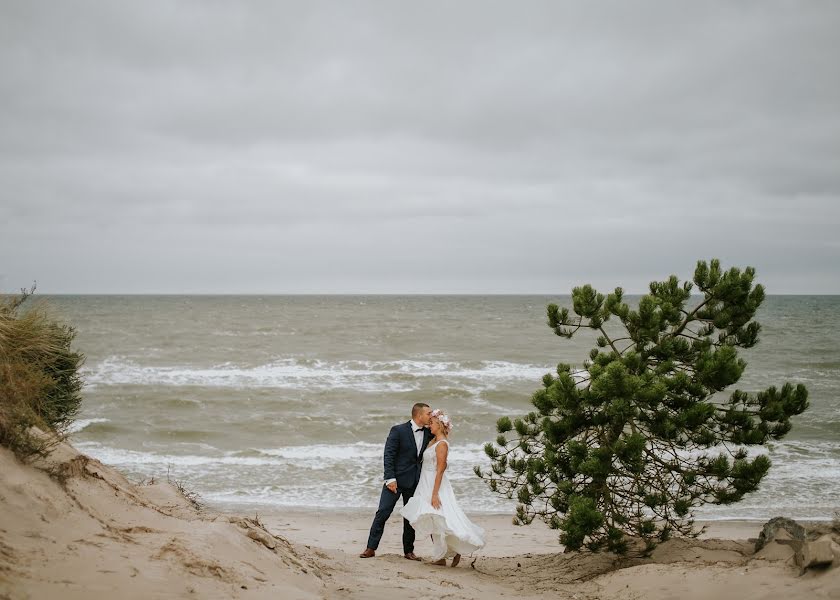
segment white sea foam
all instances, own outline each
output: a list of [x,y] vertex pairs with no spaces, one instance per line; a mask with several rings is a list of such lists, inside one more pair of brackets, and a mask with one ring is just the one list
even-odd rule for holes
[[[211,492],[201,495],[203,499],[212,503],[238,509],[248,509],[261,508],[269,510],[278,508],[363,509],[370,510],[372,517],[377,504],[379,492],[379,482],[373,485],[351,489],[346,486],[314,486],[310,488],[274,488],[240,489],[223,492]],[[463,509],[471,512],[512,514],[516,502],[488,492],[479,495],[459,494],[459,503]],[[375,496],[371,495],[370,490],[375,491]]]
[[67,428],[66,433],[71,434],[77,433],[82,431],[92,424],[109,422],[110,420],[106,418],[91,418],[87,419],[79,419],[74,422]]
[[[238,452],[219,452],[204,454],[170,454],[110,447],[96,442],[75,442],[78,449],[106,463],[118,466],[155,465],[168,464],[187,467],[214,465],[267,466],[293,465],[308,469],[321,469],[331,467],[344,463],[367,463],[372,461],[381,462],[384,448],[383,444],[360,442],[354,444],[328,445],[324,444],[255,449]],[[464,447],[456,447],[452,449],[451,460],[469,464],[470,470],[475,462],[485,462],[485,457],[482,444],[470,444]]]
[[348,491],[343,487],[330,488],[326,486],[320,486],[318,490],[302,488],[288,489],[284,488],[275,489],[238,490],[226,492],[211,492],[201,497],[212,503],[239,508],[263,508],[267,509],[280,508],[360,509],[364,508],[372,509],[375,505],[367,495],[358,491]]
[[518,381],[539,381],[544,374],[552,370],[549,366],[515,363],[504,361],[483,361],[472,363],[444,361],[403,360],[391,361],[342,361],[330,362],[318,360],[282,359],[268,364],[248,367],[227,363],[207,367],[142,365],[126,357],[112,356],[83,372],[87,385],[145,385],[272,388],[285,388],[310,390],[344,388],[370,392],[402,392],[419,390],[429,378],[451,383],[464,382],[477,383],[489,388],[500,383]]
[[[135,475],[160,477],[163,472],[172,469],[173,475],[188,481],[207,499],[214,502],[236,505],[333,507],[374,507],[380,489],[383,445],[379,443],[325,444],[255,448],[224,452],[208,446],[207,453],[175,454],[109,447],[96,442],[78,442],[80,450]],[[697,511],[697,517],[705,519],[749,518],[763,519],[780,512],[798,518],[828,519],[835,510],[840,478],[840,443],[815,443],[804,441],[777,442],[767,450],[774,464],[758,492],[747,495],[743,501],[730,506],[704,506]],[[513,503],[488,491],[485,484],[473,475],[473,465],[489,465],[481,444],[454,444],[450,458],[450,479],[469,510],[494,512],[511,509]]]
[[[359,442],[354,444],[338,445],[330,445],[326,444],[257,449],[258,452],[267,456],[293,460],[312,460],[333,461],[383,459],[384,444],[378,443]],[[483,444],[469,444],[462,446],[456,444],[452,446],[451,454],[452,460],[473,461],[484,457]]]
[[120,467],[141,467],[145,465],[161,466],[159,465],[172,465],[186,467],[197,467],[210,465],[253,466],[280,465],[280,461],[265,457],[257,457],[216,454],[201,455],[193,454],[186,455],[166,454],[109,447],[95,442],[76,442],[75,446],[81,451],[105,463]]

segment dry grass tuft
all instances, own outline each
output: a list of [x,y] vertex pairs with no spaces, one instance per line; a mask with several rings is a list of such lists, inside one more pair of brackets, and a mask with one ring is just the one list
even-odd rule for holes
[[168,465],[167,470],[167,482],[172,485],[174,485],[177,490],[188,502],[195,510],[199,511],[205,509],[205,504],[201,499],[200,495],[196,492],[189,490],[182,481],[172,479],[170,474],[171,470],[171,465]]
[[254,519],[248,518],[244,519],[249,523],[256,527],[265,531],[268,531],[265,526],[260,520],[258,513],[255,513]]
[[0,297],[0,444],[9,448],[22,459],[47,453],[51,444],[48,438],[33,434],[32,428],[61,435],[74,420],[80,408],[82,382],[79,371],[85,357],[70,348],[76,333],[72,327],[55,321],[50,317],[44,304],[34,304],[29,301],[35,287],[16,296]]
[[195,510],[199,511],[204,509],[205,505],[198,493],[187,489],[182,481],[176,480],[172,483],[181,495],[186,499]]

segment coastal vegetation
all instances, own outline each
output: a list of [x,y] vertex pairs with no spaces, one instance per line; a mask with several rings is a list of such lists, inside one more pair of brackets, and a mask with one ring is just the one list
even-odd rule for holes
[[492,462],[490,470],[474,469],[493,491],[519,500],[515,522],[526,525],[538,517],[560,532],[560,542],[568,549],[608,550],[625,554],[632,540],[642,540],[643,553],[673,536],[697,536],[692,510],[705,503],[733,504],[757,489],[772,464],[766,453],[749,450],[785,436],[791,429],[791,418],[808,408],[808,393],[804,385],[787,384],[752,393],[736,389],[727,396],[722,392],[738,382],[747,365],[737,352],[757,345],[761,328],[754,318],[765,297],[763,286],[754,283],[754,268],[722,270],[719,260],[698,261],[692,281],[680,282],[676,276],[650,284],[649,292],[630,307],[620,287],[605,296],[587,284],[572,291],[572,310],[552,304],[547,307],[548,324],[559,337],[571,338],[583,329],[595,335],[595,345],[580,369],[560,363],[554,373],[546,374],[531,400],[536,410],[519,418],[502,417],[497,424],[498,438],[484,447]]
[[79,371],[85,357],[71,347],[77,332],[74,328],[58,321],[51,316],[44,303],[33,303],[34,287],[17,295],[0,297],[0,444],[13,450],[18,457],[25,458],[37,454],[44,454],[58,437],[39,435],[38,431],[62,435],[73,421],[80,409],[82,381]]

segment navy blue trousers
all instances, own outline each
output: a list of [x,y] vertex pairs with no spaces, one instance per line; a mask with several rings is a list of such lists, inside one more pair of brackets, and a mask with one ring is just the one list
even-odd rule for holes
[[[396,505],[398,499],[402,497],[404,506],[413,495],[416,488],[404,489],[398,488],[397,493],[391,492],[388,488],[383,485],[378,508],[373,521],[370,531],[367,547],[376,550],[379,544],[384,531],[385,524],[390,517]],[[406,554],[414,552],[415,531],[407,520],[403,518],[403,533],[402,537],[404,553]]]

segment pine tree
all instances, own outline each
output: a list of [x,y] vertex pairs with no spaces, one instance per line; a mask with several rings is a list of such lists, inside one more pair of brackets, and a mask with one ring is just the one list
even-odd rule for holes
[[[560,542],[567,548],[627,552],[630,539],[643,539],[646,552],[671,536],[697,536],[692,510],[701,504],[733,504],[757,489],[771,465],[766,453],[748,453],[747,448],[783,438],[791,428],[790,418],[808,407],[806,387],[787,383],[754,394],[735,389],[727,398],[722,391],[738,382],[746,366],[736,350],[755,346],[761,326],[752,319],[765,297],[763,286],[753,284],[754,268],[722,270],[718,260],[698,262],[692,282],[680,283],[676,276],[650,284],[650,292],[642,297],[634,310],[624,301],[621,287],[605,296],[588,285],[572,290],[572,312],[553,304],[547,306],[548,324],[559,337],[570,338],[584,328],[596,334],[596,344],[580,371],[559,363],[555,374],[547,373],[531,400],[536,410],[521,418],[498,420],[496,442],[484,445],[492,464],[490,470],[475,469],[494,491],[519,501],[515,523],[529,524],[538,516],[560,532]],[[703,296],[691,296],[694,285]]]

